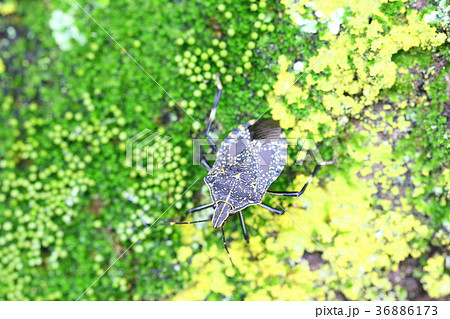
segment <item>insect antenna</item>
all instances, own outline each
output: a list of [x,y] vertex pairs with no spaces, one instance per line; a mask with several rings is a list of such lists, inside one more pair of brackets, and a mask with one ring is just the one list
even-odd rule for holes
[[200,220],[189,222],[174,222],[162,223],[157,224],[159,225],[178,225],[193,224],[197,223],[208,222],[212,220],[210,219],[206,219],[204,220]]

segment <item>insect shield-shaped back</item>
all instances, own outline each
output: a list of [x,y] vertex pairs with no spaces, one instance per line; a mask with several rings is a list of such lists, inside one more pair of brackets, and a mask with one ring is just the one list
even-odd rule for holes
[[260,204],[268,188],[278,177],[286,164],[287,154],[287,144],[285,136],[280,127],[279,122],[272,119],[261,119],[247,122],[231,132],[223,142],[218,150],[215,163],[205,178],[205,182],[209,187],[212,199],[216,206],[212,221],[214,229],[222,226],[229,216],[251,205]]

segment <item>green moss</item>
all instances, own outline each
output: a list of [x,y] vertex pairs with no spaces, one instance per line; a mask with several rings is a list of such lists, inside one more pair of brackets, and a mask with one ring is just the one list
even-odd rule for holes
[[[351,300],[363,295],[323,254],[317,271],[310,271],[305,253],[317,253],[321,250],[283,216],[273,216],[252,207],[245,211],[252,241],[250,247],[257,258],[250,259],[236,219],[226,225],[232,255],[241,266],[242,274],[233,273],[216,232],[207,225],[173,227],[154,226],[144,235],[145,225],[153,223],[197,178],[204,178],[206,171],[201,167],[192,165],[192,138],[203,136],[216,88],[214,80],[216,72],[221,74],[224,90],[213,131],[222,138],[239,124],[259,116],[270,106],[267,100],[280,72],[279,56],[284,55],[288,62],[303,61],[307,65],[330,40],[327,24],[320,24],[315,34],[301,32],[286,13],[284,4],[264,1],[180,1],[97,1],[85,8],[155,80],[146,75],[91,19],[69,1],[57,0],[50,3],[38,1],[23,2],[0,19],[4,72],[0,71],[0,226],[0,298],[10,300],[44,300],[77,299],[132,243],[137,242],[82,298],[86,300],[156,300],[176,298],[216,300],[327,298],[339,299],[341,293]],[[426,258],[431,246],[441,249],[445,242],[432,242],[431,234],[447,223],[448,174],[443,163],[449,158],[445,112],[448,66],[434,75],[437,60],[449,56],[450,48],[446,43],[432,50],[416,48],[395,53],[392,58],[399,68],[412,71],[397,75],[394,86],[380,90],[377,102],[390,105],[391,109],[380,118],[369,104],[342,122],[323,106],[324,91],[311,86],[305,99],[298,100],[306,107],[289,109],[297,122],[317,117],[317,135],[304,129],[305,137],[322,138],[318,146],[324,159],[329,160],[338,154],[339,164],[320,171],[304,202],[296,203],[286,199],[282,204],[301,216],[312,235],[353,270],[360,266],[349,261],[339,251],[349,249],[348,242],[356,238],[369,239],[371,251],[382,250],[381,256],[397,260],[396,250]],[[148,175],[126,166],[126,140],[145,128],[171,139],[156,154],[157,159],[170,162]],[[71,48],[63,52],[53,37],[49,22],[55,9],[73,17],[73,23],[88,40],[85,44],[70,39]],[[406,291],[382,281],[387,274],[383,265],[368,263],[372,278],[362,283],[384,298],[405,298]],[[209,200],[208,190],[198,182],[162,218],[181,219],[185,210]],[[314,167],[310,160],[300,166],[288,166],[272,188],[282,190],[300,187]],[[386,18],[372,16],[382,25],[383,33],[404,22],[404,2],[388,2],[379,8]],[[439,296],[438,280],[446,274],[434,269],[432,262],[427,274],[417,274],[434,296]],[[330,79],[334,71],[329,65],[321,72],[310,72],[298,80],[299,88]],[[389,246],[391,233],[375,242],[375,233],[394,223],[393,229],[406,237],[417,231],[417,238],[400,240]],[[355,205],[360,227],[350,231],[338,223],[347,215],[341,215],[350,204]],[[404,118],[413,125],[401,132],[399,141],[386,137],[389,148],[371,140],[373,135],[387,136],[403,126],[397,123]],[[368,152],[374,154],[370,164],[383,164],[387,168],[375,174],[364,160]],[[406,192],[386,202],[383,196],[396,189]],[[361,216],[360,211],[374,206],[374,217]],[[357,179],[363,172],[375,175],[366,182]],[[290,147],[289,158],[296,159],[299,148]],[[353,71],[359,66],[350,58],[348,65]],[[309,8],[306,14],[313,20],[315,11]],[[182,258],[182,249],[189,247],[189,255]],[[355,46],[357,37],[353,35],[348,43]],[[407,217],[418,212],[420,216],[412,221]],[[364,66],[376,66],[375,58]],[[173,101],[155,82],[172,95]],[[311,215],[311,206],[320,210]],[[286,72],[294,72],[291,62]],[[341,188],[345,194],[333,193]]]

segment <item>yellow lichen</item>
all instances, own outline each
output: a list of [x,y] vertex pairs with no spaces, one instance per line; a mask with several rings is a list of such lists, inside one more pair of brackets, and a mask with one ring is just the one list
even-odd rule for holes
[[[400,21],[385,31],[377,20],[369,24],[364,15],[368,9],[366,1],[356,1],[349,9],[353,14],[353,19],[348,22],[347,27],[351,29],[330,47],[326,45],[319,49],[316,56],[309,59],[310,72],[320,76],[305,76],[305,81],[288,89],[296,80],[295,75],[287,70],[291,64],[283,54],[279,59],[280,71],[274,86],[273,95],[268,96],[268,101],[275,119],[287,119],[281,122],[283,128],[287,129],[300,125],[320,140],[325,137],[317,136],[318,127],[323,124],[330,125],[329,131],[333,132],[338,128],[333,123],[333,118],[338,119],[350,116],[358,118],[364,107],[378,102],[380,91],[394,86],[397,76],[397,66],[391,59],[393,55],[401,50],[406,51],[414,47],[419,47],[425,49],[441,45],[446,41],[446,35],[441,33],[418,17],[417,10],[408,10],[404,12],[406,23]],[[315,1],[317,10],[321,10],[326,17],[341,7],[347,8],[347,1]],[[325,120],[321,122],[311,118],[303,118],[296,123],[292,118],[292,110],[306,107],[311,110],[310,117],[315,117],[321,113]],[[288,12],[295,12],[300,13],[304,11],[306,2],[298,2],[284,1]],[[378,16],[382,19],[388,18],[378,9],[381,3],[386,1],[380,1],[371,8],[371,14]],[[307,99],[316,99],[310,93],[312,89],[323,91],[322,99],[311,103]],[[277,98],[285,93],[284,99]],[[361,15],[360,20],[355,19]],[[318,107],[322,104],[323,108]]]
[[430,296],[435,298],[444,297],[450,295],[450,277],[448,273],[445,273],[445,262],[450,263],[450,257],[447,256],[448,261],[446,261],[444,256],[436,255],[428,260],[426,265],[424,269],[426,273],[422,278],[424,285]]
[[3,61],[0,57],[0,74],[2,74],[5,70],[5,66]]
[[17,7],[17,3],[14,1],[8,1],[8,0],[4,3],[0,3],[0,15],[4,16],[9,15],[15,12]]

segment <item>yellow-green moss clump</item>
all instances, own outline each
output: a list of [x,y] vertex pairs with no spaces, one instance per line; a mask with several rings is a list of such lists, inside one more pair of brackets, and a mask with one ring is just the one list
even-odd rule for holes
[[0,3],[0,15],[4,16],[9,15],[15,12],[17,7],[17,3],[15,1],[7,0],[6,2],[2,3]]
[[3,61],[0,57],[0,74],[4,72],[5,70],[5,66]]
[[444,269],[449,267],[450,260],[449,256],[436,255],[429,259],[424,269],[426,274],[422,277],[422,281],[426,289],[431,297],[437,298],[442,296],[446,296],[450,295],[450,277],[448,273],[445,273]]
[[[340,8],[344,8],[350,17],[338,36],[328,32],[320,33],[319,38],[325,43],[317,51],[317,55],[308,61],[306,70],[299,83],[287,90],[298,76],[287,68],[295,61],[289,61],[282,55],[279,59],[280,72],[272,95],[268,99],[274,118],[280,120],[284,128],[292,129],[288,137],[299,138],[308,133],[313,134],[317,142],[336,133],[340,123],[345,124],[349,117],[358,118],[364,107],[375,104],[379,99],[380,91],[392,87],[397,78],[397,65],[392,60],[392,56],[400,51],[406,51],[412,48],[430,49],[446,42],[446,33],[440,33],[419,17],[416,10],[408,10],[401,6],[399,20],[386,23],[378,21],[388,21],[389,17],[378,9],[382,2],[376,4],[372,7],[368,7],[368,1],[354,1],[349,8],[347,1],[316,1],[316,14],[320,9],[325,17],[329,17]],[[306,14],[305,0],[299,3],[284,0],[288,14]],[[292,111],[304,108],[308,110],[309,116],[296,121],[292,115]],[[328,128],[327,133],[319,134],[319,128],[325,124]],[[278,97],[284,94],[285,98],[275,102]],[[373,19],[369,22],[366,16],[370,14]],[[318,97],[317,91],[322,92]]]

